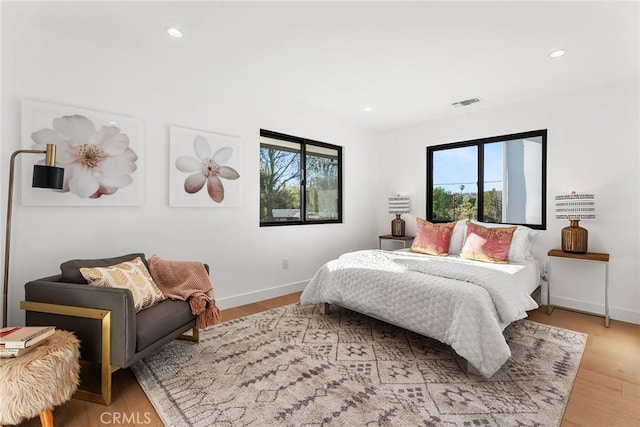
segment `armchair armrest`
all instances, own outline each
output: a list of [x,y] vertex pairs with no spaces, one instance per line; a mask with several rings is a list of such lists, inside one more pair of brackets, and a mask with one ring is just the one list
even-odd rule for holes
[[[86,284],[66,283],[61,282],[60,274],[28,282],[25,286],[25,299],[29,301],[71,306],[102,309],[111,311],[111,318],[112,330],[120,333],[111,335],[111,365],[122,366],[134,355],[136,344],[136,321],[132,293],[127,289],[90,286]],[[81,341],[82,359],[101,362],[101,354],[100,327],[99,322],[87,319],[27,311],[27,324],[43,324],[54,325],[59,328],[75,332]]]

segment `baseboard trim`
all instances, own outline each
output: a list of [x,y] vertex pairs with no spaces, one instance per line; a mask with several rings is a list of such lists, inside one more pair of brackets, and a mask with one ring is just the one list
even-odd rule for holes
[[216,298],[216,304],[221,309],[226,309],[257,302],[301,291],[305,288],[309,281],[309,280],[293,283],[292,283],[251,292],[222,298]]
[[640,312],[622,308],[610,306],[610,318],[616,320],[627,322],[629,323],[640,324]]
[[[602,316],[604,315],[604,305],[596,304],[564,297],[552,296],[551,299],[553,305],[560,308],[565,307],[591,313]],[[636,324],[640,324],[640,312],[635,311],[618,307],[610,306],[609,309],[610,318],[613,319]]]

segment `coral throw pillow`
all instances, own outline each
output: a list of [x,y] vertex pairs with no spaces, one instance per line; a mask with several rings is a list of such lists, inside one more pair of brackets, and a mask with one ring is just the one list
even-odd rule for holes
[[416,236],[409,251],[413,252],[440,256],[444,256],[448,255],[449,247],[453,231],[456,223],[455,222],[438,224],[434,224],[417,217],[417,229]]
[[509,250],[514,233],[518,227],[517,226],[500,228],[496,227],[488,228],[468,221],[467,225],[465,241],[461,252],[460,257],[479,261],[498,263],[507,263]]
[[162,292],[156,285],[140,257],[136,257],[134,260],[107,267],[102,267],[80,268],[80,272],[90,285],[102,287],[125,288],[130,290],[133,296],[134,308],[136,312],[154,305],[166,299]]

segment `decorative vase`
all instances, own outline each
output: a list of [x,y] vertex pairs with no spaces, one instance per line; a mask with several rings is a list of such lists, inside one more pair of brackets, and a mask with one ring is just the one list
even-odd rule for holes
[[562,245],[562,249],[564,252],[577,253],[587,253],[588,234],[588,230],[579,226],[579,220],[570,220],[570,225],[562,229],[561,237]]
[[396,214],[396,218],[391,222],[392,236],[397,237],[403,237],[405,234],[405,221],[401,218],[401,214]]

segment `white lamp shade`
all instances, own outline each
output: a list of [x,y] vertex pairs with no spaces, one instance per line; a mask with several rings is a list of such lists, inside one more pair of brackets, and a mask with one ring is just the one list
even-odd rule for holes
[[563,194],[555,196],[555,205],[556,219],[575,220],[596,219],[595,198],[594,194],[584,193],[582,194],[572,193],[570,194]]
[[392,214],[401,214],[410,212],[410,201],[409,197],[400,196],[388,199],[389,213]]

